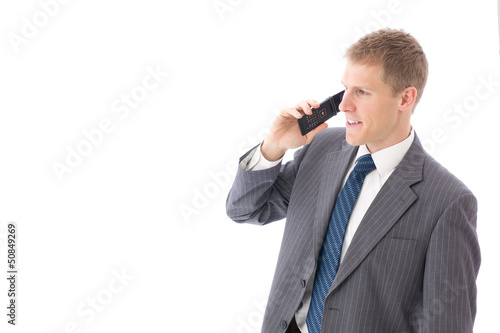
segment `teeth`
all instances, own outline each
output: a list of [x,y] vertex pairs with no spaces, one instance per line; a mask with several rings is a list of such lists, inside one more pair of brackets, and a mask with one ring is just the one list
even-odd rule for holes
[[348,119],[348,122],[351,124],[356,124],[361,122],[355,121],[353,121]]

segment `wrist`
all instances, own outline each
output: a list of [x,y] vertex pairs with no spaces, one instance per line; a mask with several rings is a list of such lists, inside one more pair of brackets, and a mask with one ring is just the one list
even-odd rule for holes
[[281,148],[278,144],[274,144],[270,141],[268,141],[264,140],[260,147],[261,151],[261,153],[265,159],[271,162],[277,161],[278,160],[282,158],[285,153],[287,149]]

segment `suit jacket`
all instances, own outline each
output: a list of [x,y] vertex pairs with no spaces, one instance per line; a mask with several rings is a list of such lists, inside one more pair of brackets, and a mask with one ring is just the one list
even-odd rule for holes
[[[480,264],[480,252],[476,231],[477,201],[467,187],[425,152],[417,136],[403,159],[383,186],[367,211],[352,240],[325,301],[322,332],[335,333],[366,332],[375,333],[440,332],[472,332],[476,311],[476,279]],[[319,133],[310,144],[296,151],[293,161],[266,170],[246,171],[239,169],[227,200],[227,214],[233,221],[263,225],[286,218],[286,223],[276,269],[263,322],[262,333],[284,333],[301,304],[305,289],[314,272],[333,208],[349,166],[355,157],[358,148],[348,145],[345,140],[345,129],[331,128]]]

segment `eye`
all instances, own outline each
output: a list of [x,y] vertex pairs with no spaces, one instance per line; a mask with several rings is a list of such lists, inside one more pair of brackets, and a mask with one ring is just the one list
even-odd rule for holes
[[367,93],[363,90],[358,90],[358,94],[362,95],[366,95]]

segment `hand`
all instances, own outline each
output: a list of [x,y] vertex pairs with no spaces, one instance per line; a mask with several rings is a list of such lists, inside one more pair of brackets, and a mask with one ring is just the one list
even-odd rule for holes
[[309,143],[313,140],[314,136],[329,126],[325,122],[304,136],[301,135],[297,120],[301,118],[304,114],[309,115],[313,114],[310,107],[317,108],[321,105],[314,100],[300,101],[295,107],[283,109],[279,115],[272,121],[269,134],[261,146],[261,151],[264,157],[270,161],[275,161],[282,157],[287,150],[300,147]]

